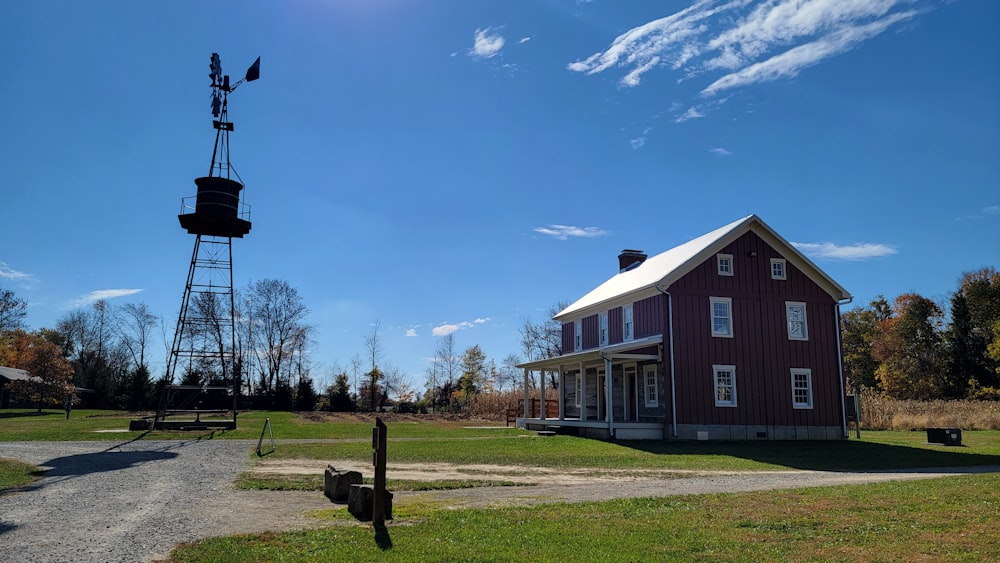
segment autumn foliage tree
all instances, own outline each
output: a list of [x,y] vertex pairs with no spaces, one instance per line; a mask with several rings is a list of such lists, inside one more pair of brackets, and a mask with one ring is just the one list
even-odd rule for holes
[[40,333],[29,333],[22,330],[5,332],[0,340],[0,364],[27,371],[31,378],[27,381],[13,381],[9,386],[9,391],[14,401],[37,406],[40,411],[44,406],[61,405],[72,388],[73,366],[64,358],[60,346],[48,340]]
[[940,397],[945,387],[944,377],[947,362],[942,343],[941,330],[944,315],[939,306],[929,299],[916,294],[909,293],[896,297],[891,316],[880,321],[872,345],[872,355],[880,364],[874,373],[881,388],[888,394],[896,398],[926,400]]

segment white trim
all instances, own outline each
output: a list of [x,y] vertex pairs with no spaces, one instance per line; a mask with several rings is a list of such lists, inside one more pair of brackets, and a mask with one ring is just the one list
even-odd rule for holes
[[[715,402],[715,407],[737,407],[737,400],[736,367],[733,365],[713,365],[712,377]],[[720,400],[719,372],[729,372],[731,392],[729,400]]]
[[609,328],[608,311],[605,311],[599,314],[599,346],[603,347],[607,345],[609,341]]
[[[645,407],[650,408],[658,407],[658,401],[659,397],[658,388],[658,376],[656,364],[648,364],[643,366],[643,380]],[[649,381],[651,377],[652,382]]]
[[[710,321],[711,333],[713,337],[719,337],[732,338],[734,333],[733,326],[733,322],[732,299],[727,297],[709,297],[710,305]],[[716,311],[715,304],[725,304],[727,309],[728,330],[724,332],[716,330]]]
[[[771,275],[771,279],[778,280],[787,280],[787,261],[782,258],[770,258]],[[780,274],[776,274],[775,265],[780,266]]]
[[734,269],[733,254],[716,254],[717,270],[718,275],[723,276],[733,276]]
[[[807,304],[804,302],[785,301],[786,317],[786,323],[788,338],[790,340],[808,341]],[[797,319],[793,320],[793,308],[801,307],[801,320]],[[793,329],[793,322],[801,329],[801,333]]]
[[623,341],[628,342],[634,340],[635,330],[633,303],[630,303],[622,306],[623,331]]
[[574,322],[574,351],[580,352],[583,348],[582,343],[582,319],[575,319]]
[[[792,405],[794,409],[813,409],[813,391],[811,377],[811,369],[807,368],[790,368],[791,380]],[[803,388],[796,386],[796,375],[805,375],[805,387]],[[807,397],[806,401],[798,401],[796,395],[797,389],[804,389]]]

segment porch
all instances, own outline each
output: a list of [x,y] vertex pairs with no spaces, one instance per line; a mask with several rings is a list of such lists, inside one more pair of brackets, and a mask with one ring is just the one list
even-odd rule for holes
[[[610,346],[522,364],[517,367],[524,369],[524,396],[515,425],[520,428],[605,439],[663,439],[669,434],[668,411],[664,401],[662,335],[657,335]],[[555,412],[525,406],[532,405],[531,391],[537,378],[538,397],[546,397],[547,376],[554,374],[556,402]]]

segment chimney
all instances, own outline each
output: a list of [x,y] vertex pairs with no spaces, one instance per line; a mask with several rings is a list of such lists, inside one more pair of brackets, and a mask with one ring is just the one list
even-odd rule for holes
[[647,256],[642,250],[623,249],[618,258],[619,262],[620,272],[624,272],[637,266],[646,260]]

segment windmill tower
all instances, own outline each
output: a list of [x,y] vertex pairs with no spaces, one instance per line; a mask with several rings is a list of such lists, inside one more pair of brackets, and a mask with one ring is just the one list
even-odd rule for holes
[[[239,197],[244,185],[230,162],[229,137],[235,126],[228,119],[228,96],[242,84],[259,78],[260,57],[251,65],[244,78],[231,85],[229,75],[223,75],[219,55],[213,52],[210,67],[213,125],[216,132],[209,175],[195,179],[197,196],[183,198],[179,222],[188,233],[196,236],[172,347],[167,362],[166,384],[153,425],[154,429],[177,428],[235,428],[237,403],[242,383],[241,369],[233,360],[236,347],[235,304],[232,276],[232,238],[243,238],[250,231],[249,206]],[[182,383],[176,384],[179,369]]]

